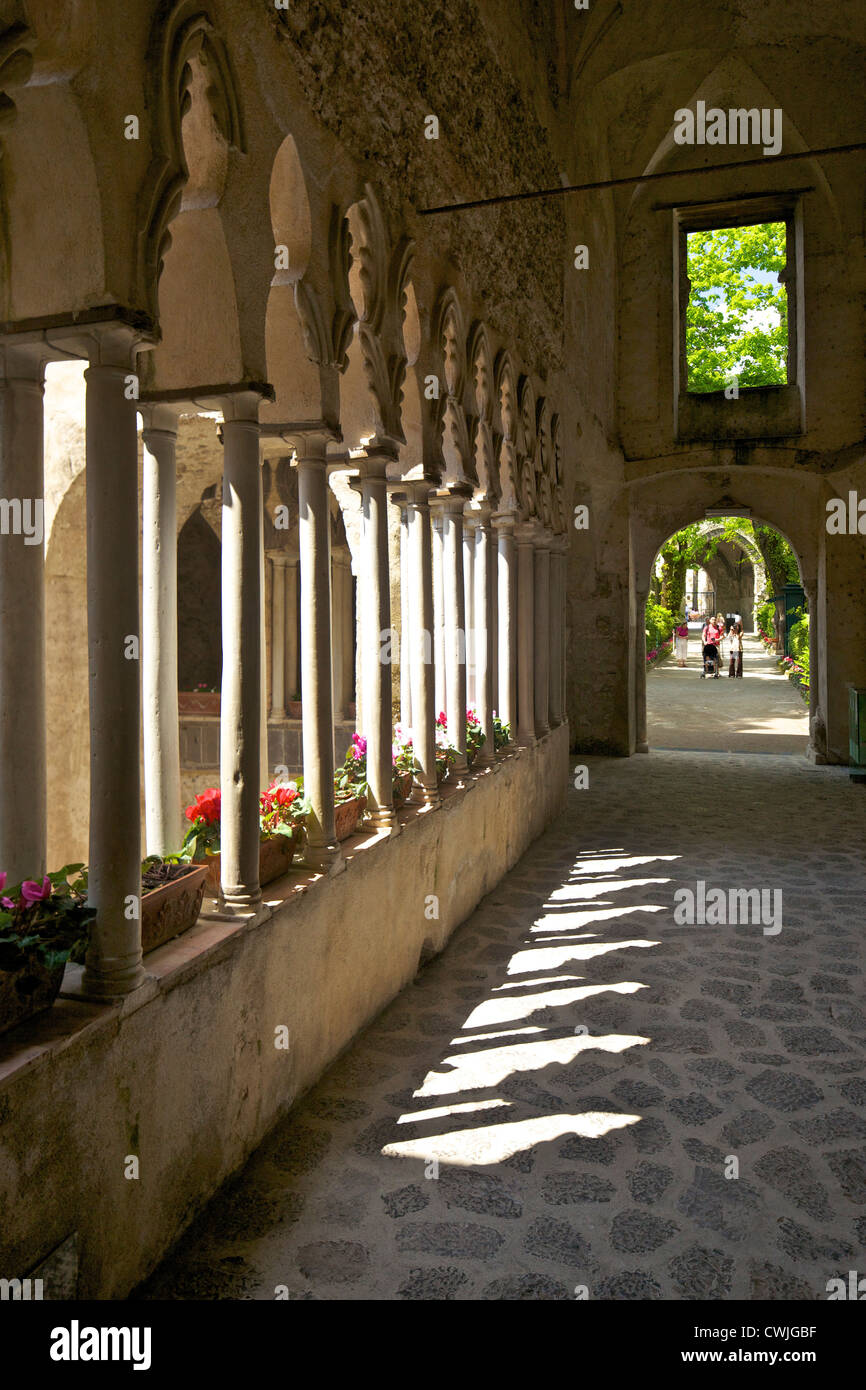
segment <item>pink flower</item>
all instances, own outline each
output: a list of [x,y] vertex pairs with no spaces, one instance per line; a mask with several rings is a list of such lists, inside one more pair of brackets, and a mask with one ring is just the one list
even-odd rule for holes
[[352,755],[355,760],[359,760],[367,754],[367,739],[356,733],[352,737]]
[[447,728],[447,721],[445,712],[441,711],[438,716],[436,722],[443,728]]
[[33,880],[23,880],[21,887],[21,895],[25,902],[29,905],[42,901],[49,897],[51,893],[51,881],[46,875],[41,886]]
[[0,900],[0,904],[6,909],[10,911],[15,911],[16,905],[9,897],[4,897]]

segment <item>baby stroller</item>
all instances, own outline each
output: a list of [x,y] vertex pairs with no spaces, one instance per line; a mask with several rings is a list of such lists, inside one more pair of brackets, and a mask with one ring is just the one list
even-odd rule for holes
[[720,656],[718,646],[718,634],[716,629],[712,628],[708,624],[704,631],[702,645],[703,666],[701,674],[702,680],[708,676],[718,678],[720,662]]

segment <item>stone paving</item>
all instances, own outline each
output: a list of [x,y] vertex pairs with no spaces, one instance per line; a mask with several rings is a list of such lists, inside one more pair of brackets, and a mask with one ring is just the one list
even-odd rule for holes
[[687,666],[681,669],[672,657],[647,672],[647,736],[650,747],[769,753],[804,753],[808,744],[808,704],[757,637],[744,637],[743,678],[729,679],[725,670],[718,680],[700,679],[701,662],[699,633],[690,634]]
[[[355,1043],[257,1151],[239,1178],[222,1190],[137,1297],[170,1299],[564,1300],[586,1293],[593,1299],[823,1299],[828,1279],[866,1268],[866,1011],[863,999],[866,795],[840,768],[815,768],[801,758],[652,752],[629,760],[588,759],[589,786],[570,793],[567,810],[457,932],[446,949]],[[782,889],[782,925],[676,925],[673,893],[701,880],[711,887]]]

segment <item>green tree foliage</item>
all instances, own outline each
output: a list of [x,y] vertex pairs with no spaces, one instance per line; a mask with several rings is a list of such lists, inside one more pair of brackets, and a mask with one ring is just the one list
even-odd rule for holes
[[781,595],[787,582],[799,582],[799,568],[791,547],[781,534],[769,526],[753,525],[752,529],[766,568],[768,584],[770,588],[770,596]]
[[673,614],[666,608],[648,601],[646,605],[645,626],[648,652],[659,648],[664,640],[671,635],[674,624]]
[[[721,391],[734,373],[741,388],[783,384],[787,381],[787,293],[775,277],[786,267],[786,230],[784,222],[754,225],[692,232],[687,236],[687,272],[691,287],[686,313],[686,348],[689,392]],[[763,278],[757,279],[754,272],[763,272]]]

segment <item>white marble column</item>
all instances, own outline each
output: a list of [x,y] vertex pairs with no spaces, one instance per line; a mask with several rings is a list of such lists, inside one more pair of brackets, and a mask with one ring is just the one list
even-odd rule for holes
[[284,552],[272,552],[271,557],[271,703],[270,717],[275,720],[283,720],[286,716],[286,699],[285,684],[286,662],[286,583],[285,573],[289,557]]
[[441,516],[433,512],[431,516],[432,540],[433,598],[433,635],[436,718],[445,709],[447,699],[446,684],[443,587],[443,533]]
[[135,364],[135,343],[129,331],[118,328],[95,334],[90,366],[86,371],[87,601],[90,697],[90,771],[89,902],[96,910],[86,957],[83,985],[86,995],[103,998],[127,994],[143,983],[140,914],[141,874],[140,736],[139,585],[139,536],[136,401],[129,398],[129,380]]
[[466,665],[466,709],[476,706],[477,702],[475,659],[475,641],[474,634],[476,625],[474,568],[475,560],[475,515],[470,511],[464,510],[463,523],[463,567]]
[[0,498],[9,510],[0,513],[0,762],[0,868],[6,871],[9,888],[26,878],[41,879],[46,867],[46,749],[43,431],[43,394],[45,350],[37,344],[28,349],[8,341],[0,346]]
[[142,701],[146,838],[147,854],[165,855],[179,850],[182,838],[178,697],[176,455],[178,408],[172,405],[156,403],[141,405],[143,454],[142,495]]
[[443,547],[442,562],[446,700],[447,732],[448,742],[458,751],[454,771],[458,774],[467,771],[466,744],[466,666],[465,595],[463,571],[463,511],[466,496],[453,494],[436,497],[435,506],[442,519]]
[[400,644],[400,715],[402,728],[413,728],[413,721],[411,664],[411,640],[412,616],[409,592],[410,583],[409,578],[408,510],[404,501],[398,503],[400,515],[400,611],[401,621]]
[[330,613],[330,519],[325,436],[308,434],[298,441],[297,454],[299,511],[302,691],[304,789],[312,807],[308,821],[306,862],[312,867],[325,871],[342,859],[335,833],[334,796],[334,749],[331,654],[332,648]]
[[386,456],[371,452],[360,463],[360,475],[356,486],[362,498],[359,601],[364,606],[362,663],[367,747],[368,814],[374,827],[394,832],[400,828],[393,805],[392,744],[392,675],[390,631],[390,582],[387,513]]
[[512,744],[517,739],[517,564],[513,514],[507,513],[497,514],[493,519],[497,540],[497,600],[498,671],[497,712],[502,722],[510,726]]
[[288,551],[285,569],[285,700],[290,701],[300,694],[298,610],[298,556]]
[[474,628],[476,713],[486,738],[477,756],[476,766],[490,765],[495,759],[493,724],[493,692],[494,654],[492,617],[494,607],[493,582],[496,555],[492,537],[489,505],[483,503],[475,510],[474,599]]
[[517,741],[521,747],[530,747],[535,741],[534,679],[535,556],[532,527],[521,525],[515,532],[517,556],[517,660],[518,716]]
[[266,588],[266,564],[264,544],[264,461],[260,460],[259,472],[259,611],[260,643],[259,647],[260,679],[259,689],[260,701],[259,767],[259,790],[263,790],[271,784],[269,760],[268,717],[269,713],[268,690],[268,647],[267,632],[268,610]]
[[227,908],[249,909],[260,900],[259,867],[259,800],[262,769],[262,497],[258,415],[259,397],[252,391],[239,391],[225,397],[223,402],[222,609],[222,675],[220,763],[221,775],[221,893]]
[[549,732],[548,712],[550,679],[550,559],[549,538],[545,533],[538,537],[535,550],[535,604],[534,621],[535,635],[534,692],[536,737],[540,738]]
[[422,800],[429,805],[439,805],[435,757],[435,722],[438,712],[435,706],[435,686],[432,633],[433,627],[433,590],[432,531],[428,498],[429,484],[416,484],[408,493],[407,517],[409,562],[409,597],[412,616],[408,632],[412,682],[413,734],[414,753],[421,770],[416,780],[421,789]]

